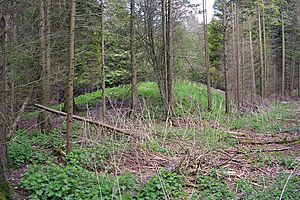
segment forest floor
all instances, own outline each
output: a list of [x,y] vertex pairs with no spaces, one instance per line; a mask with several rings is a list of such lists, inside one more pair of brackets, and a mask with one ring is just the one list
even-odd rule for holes
[[[134,116],[128,117],[128,101],[122,101],[127,94],[126,88],[112,89],[109,93],[113,102],[108,112],[105,120],[100,118],[101,107],[95,101],[98,97],[96,93],[86,95],[76,98],[77,102],[82,108],[78,115],[102,121],[123,129],[132,134],[127,136],[81,122],[75,122],[73,141],[73,152],[69,155],[65,156],[63,152],[65,145],[65,118],[54,116],[56,131],[48,134],[42,134],[38,132],[37,127],[36,114],[30,113],[23,117],[19,125],[23,129],[16,134],[9,145],[9,152],[15,166],[9,177],[12,187],[16,189],[16,199],[82,199],[221,199],[281,199],[300,199],[300,99],[270,100],[258,106],[254,112],[228,116],[222,112],[222,92],[214,91],[215,109],[212,113],[204,112],[205,89],[194,85],[180,86],[176,88],[177,115],[171,122],[162,118],[159,106],[153,107],[154,102],[159,102],[157,90],[151,83],[140,86],[140,96],[148,98],[142,102],[142,109],[136,111]],[[77,186],[82,184],[94,189],[87,194],[80,194],[88,188]],[[78,173],[76,177],[69,175],[73,169]],[[104,182],[99,181],[99,177],[106,177]],[[87,179],[77,180],[81,175]],[[133,177],[128,179],[127,172]],[[72,192],[79,195],[72,196]],[[93,176],[87,175],[86,171]]]

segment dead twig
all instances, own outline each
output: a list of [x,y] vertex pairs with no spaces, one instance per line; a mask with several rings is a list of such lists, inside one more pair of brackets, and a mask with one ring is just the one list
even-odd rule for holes
[[282,200],[283,196],[284,193],[289,181],[291,178],[296,169],[298,168],[299,164],[298,164],[290,174],[287,180],[288,181],[286,181],[281,193],[279,200]]

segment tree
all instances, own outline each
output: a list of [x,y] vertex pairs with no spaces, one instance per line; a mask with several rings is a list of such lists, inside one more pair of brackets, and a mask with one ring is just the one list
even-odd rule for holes
[[166,23],[166,2],[165,0],[161,0],[161,7],[162,25],[161,23],[162,29],[162,37],[163,45],[162,43],[163,54],[163,58],[162,65],[163,63],[164,81],[164,87],[166,110],[168,110],[167,106],[168,104],[168,73],[167,56],[167,40]]
[[284,14],[282,10],[281,17],[282,33],[282,78],[281,91],[281,95],[284,96],[285,94],[285,85],[286,81],[285,81],[286,63],[285,56],[286,58],[285,40],[285,25]]
[[[7,97],[6,76],[5,55],[5,47],[6,27],[6,23],[5,16],[0,14],[0,103],[0,114],[1,112],[0,119],[0,197],[5,199],[10,197],[10,191],[9,186],[6,180],[5,173],[7,169],[7,131],[8,131],[6,115],[7,111]],[[0,11],[2,11],[1,8]]]
[[70,31],[69,52],[69,64],[68,73],[67,94],[67,100],[66,104],[67,110],[67,142],[66,149],[67,153],[70,153],[72,148],[72,138],[73,118],[73,98],[74,78],[74,73],[75,51],[74,53],[75,45],[75,41],[74,43],[75,37],[75,25],[76,5],[76,0],[71,0],[71,4],[70,23]]
[[173,116],[174,97],[173,96],[173,67],[172,48],[173,42],[172,15],[173,10],[172,9],[173,3],[172,5],[172,0],[168,0],[168,4],[167,21],[167,65],[167,88],[168,106],[167,104],[168,110],[168,115]]
[[101,35],[101,57],[102,65],[101,63],[102,80],[102,84],[101,88],[102,94],[102,117],[104,118],[106,114],[106,91],[105,74],[105,41],[104,36],[105,38],[104,25],[104,4],[103,0],[101,0]]
[[[51,26],[50,21],[50,12],[51,0],[40,0],[40,44],[41,60],[40,58],[41,72],[42,88],[41,103],[42,105],[47,106],[49,105],[50,85],[51,85],[50,81],[51,67],[50,53],[51,49],[50,44],[50,33],[51,35],[50,26]],[[41,131],[44,132],[50,132],[53,128],[51,117],[50,113],[46,111],[42,111],[39,117],[39,118],[41,125]]]
[[251,26],[249,23],[249,39],[250,53],[250,57],[251,65],[250,69],[251,73],[250,72],[251,78],[251,104],[253,105],[255,103],[256,99],[256,89],[255,72],[255,68],[254,57],[253,44],[252,33]]
[[231,102],[229,94],[229,89],[228,70],[227,51],[227,26],[228,22],[227,17],[227,1],[225,0],[223,0],[223,38],[223,64],[225,87],[225,112],[227,113],[231,113]]
[[205,64],[207,80],[207,87],[208,105],[208,110],[211,110],[212,108],[212,101],[211,88],[210,71],[209,54],[208,38],[207,21],[207,15],[206,0],[203,0],[203,26],[204,36],[205,54]]
[[240,25],[239,20],[240,22],[239,15],[239,5],[237,1],[235,4],[235,54],[236,72],[236,95],[237,107],[239,113],[240,111],[241,103],[240,94],[241,96],[240,87]]
[[135,0],[131,0],[131,107],[132,109],[136,109],[138,101],[138,97],[137,80],[137,75],[136,60],[136,56],[135,54],[136,50],[136,46],[135,23]]
[[263,47],[263,43],[262,38],[263,38],[262,34],[261,17],[261,12],[260,5],[258,5],[258,22],[259,40],[260,56],[260,62],[261,78],[261,95],[263,99],[265,96],[265,71],[264,64]]

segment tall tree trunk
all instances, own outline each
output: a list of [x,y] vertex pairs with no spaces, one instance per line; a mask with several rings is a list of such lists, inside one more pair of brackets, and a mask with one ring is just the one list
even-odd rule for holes
[[102,88],[101,86],[102,94],[102,117],[104,118],[106,114],[106,87],[105,80],[106,82],[105,73],[105,44],[104,21],[104,5],[103,0],[101,0],[101,52],[102,70],[101,68],[102,76]]
[[71,0],[71,4],[70,23],[70,31],[69,52],[69,66],[68,70],[67,97],[66,108],[67,106],[67,142],[66,149],[67,153],[70,153],[72,149],[72,138],[73,118],[73,94],[74,78],[75,74],[74,72],[75,52],[75,25],[76,5],[76,0]]
[[[15,81],[16,77],[15,67],[11,67],[11,77],[9,81],[10,83],[10,105],[11,119],[13,119],[14,120],[16,116],[15,109],[17,101],[16,103]],[[17,34],[17,12],[14,12],[13,14],[12,36],[12,44],[13,46],[17,46],[17,39],[18,41]],[[13,1],[13,7],[17,6],[16,5],[16,1]]]
[[[49,106],[50,84],[50,63],[51,65],[50,56],[50,11],[51,1],[49,0],[40,0],[40,40],[41,58],[40,60],[42,72],[41,74],[42,86],[42,91],[41,104],[47,106]],[[40,127],[42,132],[48,132],[52,131],[52,122],[50,113],[46,112],[47,111],[42,111],[39,117],[40,123]]]
[[265,95],[267,95],[266,92],[267,92],[266,88],[268,80],[267,81],[268,77],[268,65],[267,60],[268,62],[267,54],[268,56],[267,51],[267,44],[266,29],[265,14],[265,10],[263,6],[262,11],[262,17],[263,33],[263,40],[264,56],[264,83]]
[[265,96],[265,71],[264,64],[263,47],[262,35],[261,18],[261,11],[259,6],[261,5],[258,5],[258,20],[259,28],[258,26],[259,35],[259,39],[260,55],[260,61],[261,77],[261,97],[264,98]]
[[165,103],[167,108],[168,100],[166,97],[166,93],[167,93],[165,84],[168,82],[164,80],[164,70],[160,63],[159,64],[159,59],[157,55],[156,54],[155,44],[154,33],[154,18],[153,13],[155,12],[153,7],[153,1],[149,2],[148,0],[145,0],[145,11],[144,9],[145,15],[145,24],[147,36],[147,45],[146,43],[148,53],[150,57],[150,61],[152,62],[153,67],[156,77],[156,81],[158,85],[160,93],[161,100]]
[[251,68],[251,104],[253,105],[255,103],[256,99],[256,89],[255,72],[255,66],[254,59],[253,44],[252,33],[251,29],[251,25],[249,25],[249,38],[250,52]]
[[223,66],[224,70],[225,86],[225,112],[227,113],[231,113],[231,102],[229,94],[228,71],[227,51],[227,14],[227,9],[226,0],[223,0]]
[[165,96],[165,102],[167,110],[169,109],[167,107],[168,103],[168,74],[167,57],[167,41],[166,24],[166,1],[164,0],[161,1],[162,7],[162,26],[163,50],[163,60],[164,78],[164,84],[165,90],[164,88]]
[[203,26],[204,36],[205,54],[205,64],[207,76],[207,87],[208,105],[208,110],[210,111],[212,108],[212,101],[211,88],[210,71],[209,54],[208,41],[208,37],[207,20],[207,15],[206,0],[203,0]]
[[6,73],[5,56],[5,52],[6,22],[5,17],[0,15],[0,103],[0,114],[1,112],[0,119],[0,169],[7,169],[7,133],[8,129],[7,124],[7,118],[6,120],[7,114],[7,98],[6,92],[7,94],[6,79]]
[[284,96],[285,94],[285,27],[284,16],[282,12],[282,82],[281,86],[282,84],[281,91],[281,96]]
[[[5,17],[0,15],[0,103],[0,138],[0,198],[8,199],[12,198],[10,196],[10,188],[5,176],[5,172],[7,169],[7,135],[8,131],[7,122],[6,116],[7,118],[7,96],[6,77],[5,54],[5,48],[6,28],[6,24]],[[2,12],[2,10],[0,7],[0,12]]]
[[168,113],[171,118],[173,115],[173,108],[174,104],[173,93],[173,60],[172,56],[173,52],[172,53],[173,42],[172,23],[172,9],[173,3],[172,5],[172,0],[168,0],[168,8],[167,27],[167,84],[168,108]]
[[298,95],[300,98],[300,63],[298,60]]
[[236,90],[237,108],[238,112],[240,112],[241,103],[240,94],[241,94],[240,91],[240,37],[239,12],[239,6],[237,2],[235,5],[235,25],[235,49],[236,69]]
[[290,88],[291,92],[290,90],[290,96],[294,95],[293,94],[294,87],[295,73],[296,62],[295,59],[293,59],[292,64],[292,70],[291,81]]
[[136,59],[135,50],[136,52],[136,46],[135,23],[135,0],[131,0],[131,108],[132,110],[137,108],[138,100],[137,78]]

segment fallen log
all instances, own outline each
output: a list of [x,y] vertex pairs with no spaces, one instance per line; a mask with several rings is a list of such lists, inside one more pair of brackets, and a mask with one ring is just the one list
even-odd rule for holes
[[[103,123],[86,118],[75,115],[73,115],[73,118],[80,121],[91,124],[105,128],[109,130],[111,130],[128,136],[132,136],[132,134],[124,130],[117,127],[116,127]],[[35,104],[35,107],[45,110],[52,113],[57,114],[61,116],[67,116],[67,113],[60,111],[55,110],[45,106],[39,104]]]

